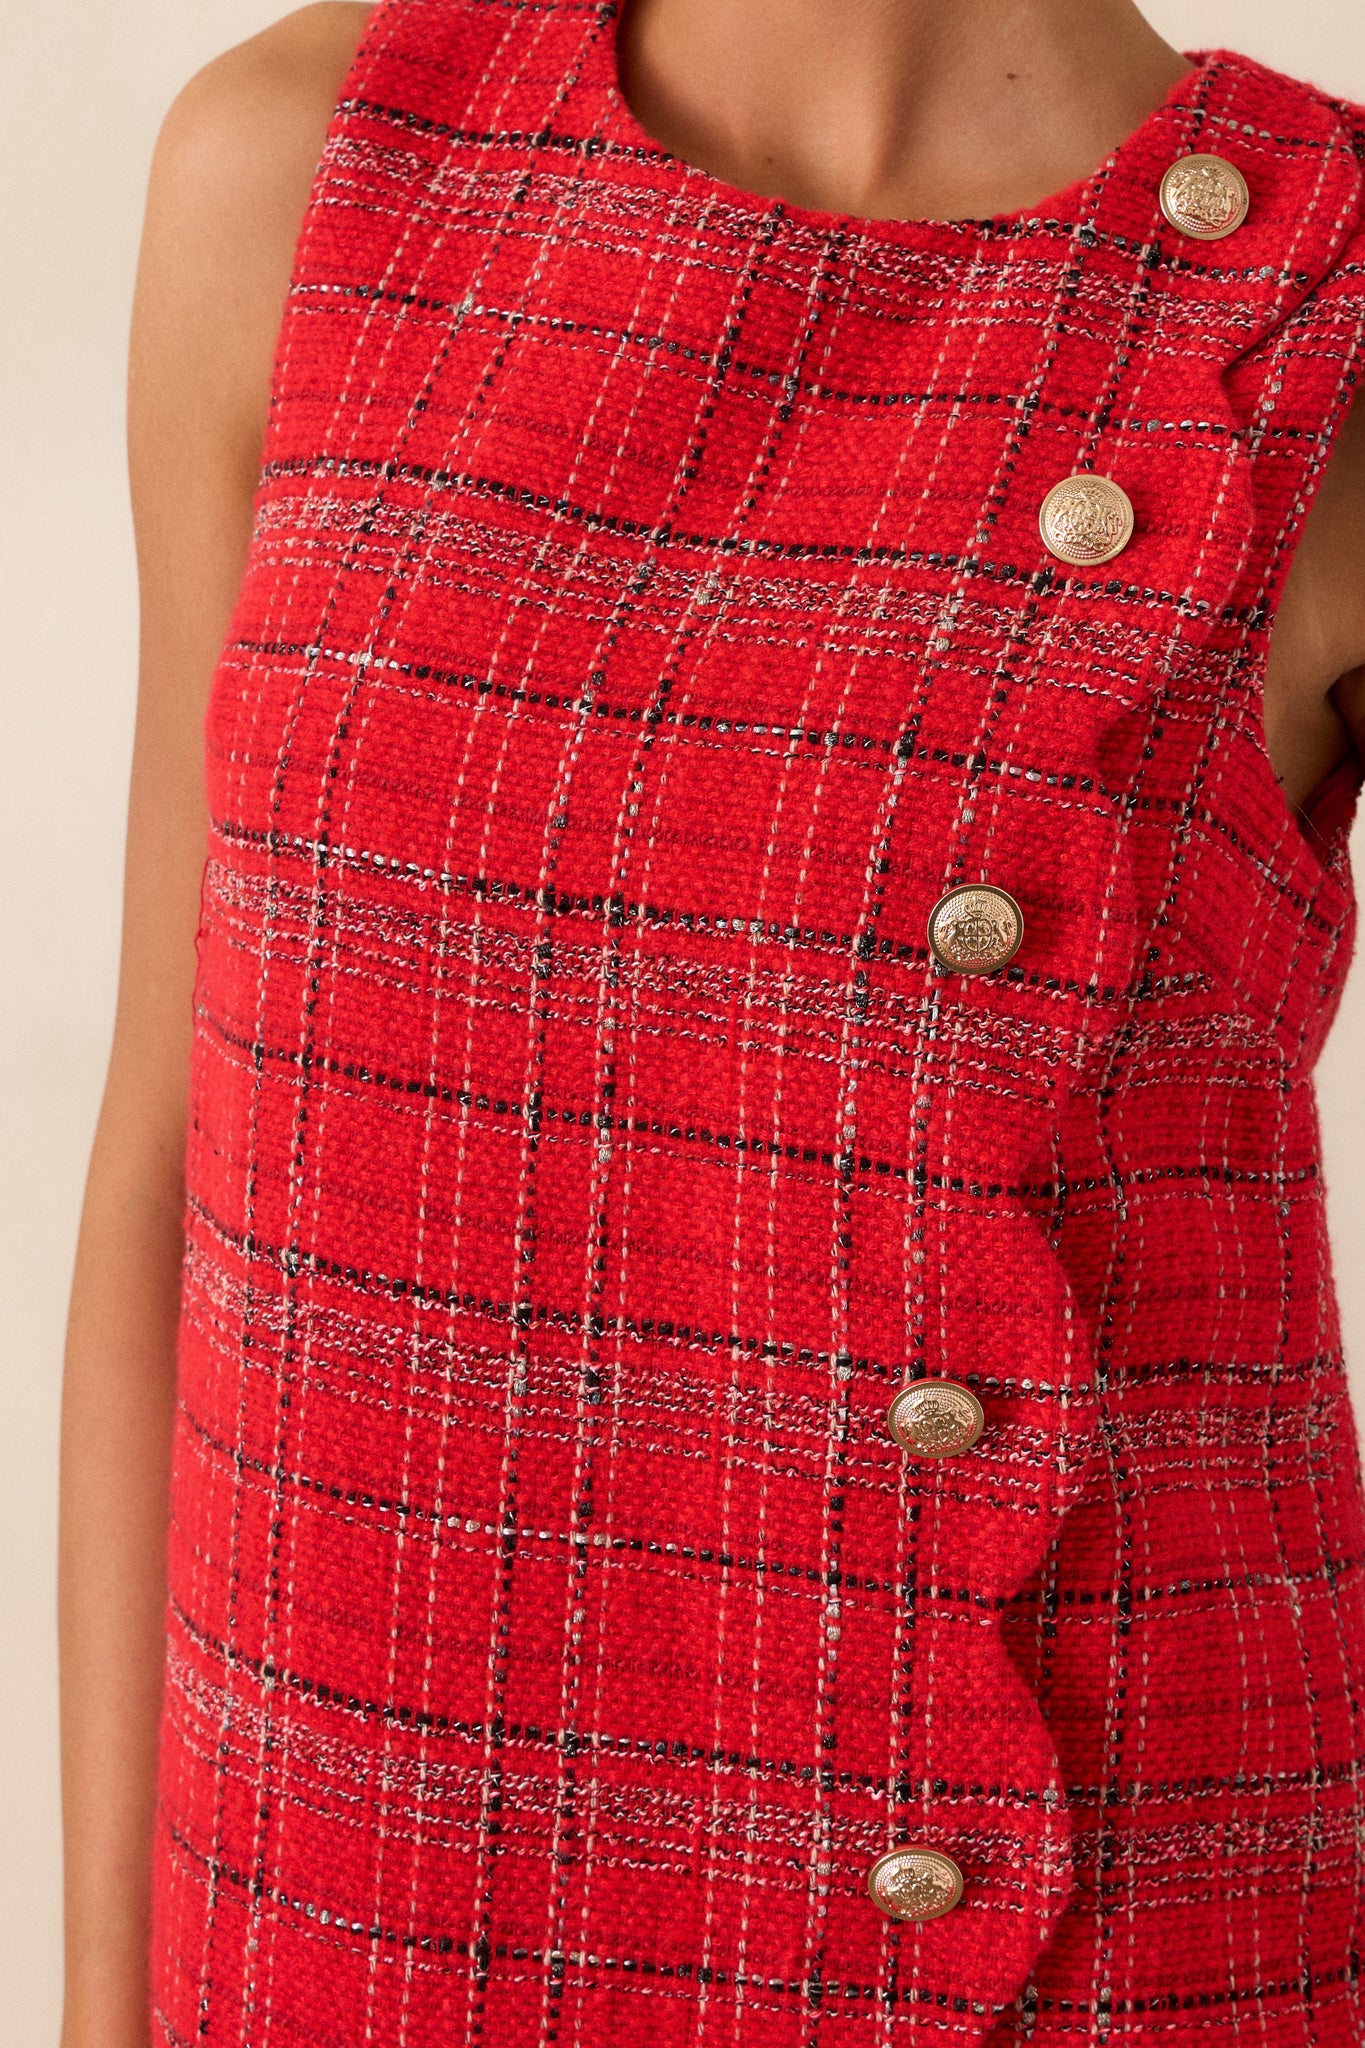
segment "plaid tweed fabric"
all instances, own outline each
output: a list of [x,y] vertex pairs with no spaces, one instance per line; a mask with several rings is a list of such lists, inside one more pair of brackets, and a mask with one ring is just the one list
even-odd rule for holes
[[[201,913],[154,1943],[156,2035],[167,2044],[805,2048],[1129,2041],[1332,2048],[1360,2042],[1365,1832],[1365,1516],[1329,1268],[1311,1071],[1340,992],[1354,928],[1344,818],[1314,841],[1286,808],[1265,751],[1260,690],[1277,594],[1365,352],[1364,115],[1230,53],[1206,54],[1094,177],[1043,206],[983,223],[865,222],[753,199],[660,153],[620,99],[613,8],[574,0],[389,0],[373,18],[329,134],[286,309],[251,555],[207,718],[211,834]],[[1116,478],[1136,508],[1132,543],[1102,570],[1068,570],[1039,539],[1045,493],[1081,470]],[[1026,932],[1007,969],[961,976],[934,963],[925,922],[947,887],[985,881],[1011,892]],[[1251,215],[1226,241],[1187,240],[1161,217],[1160,178],[1187,151],[1220,153],[1246,177]],[[975,1447],[939,1461],[904,1455],[887,1432],[888,1401],[923,1376],[959,1379],[986,1411]],[[937,1846],[963,1870],[961,1903],[932,1922],[888,1919],[867,1897],[869,1865],[903,1843]]]

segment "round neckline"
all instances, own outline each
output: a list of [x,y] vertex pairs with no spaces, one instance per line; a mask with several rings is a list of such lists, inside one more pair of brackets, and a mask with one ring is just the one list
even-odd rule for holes
[[599,124],[603,138],[647,159],[731,208],[759,219],[777,216],[814,232],[902,242],[921,236],[1007,235],[1027,224],[1053,222],[1078,215],[1087,191],[1108,185],[1124,162],[1143,147],[1170,118],[1188,109],[1203,83],[1211,65],[1223,52],[1180,51],[1190,68],[1176,79],[1140,123],[1088,174],[1030,204],[986,216],[868,216],[807,206],[776,196],[765,196],[732,184],[669,150],[643,127],[622,92],[619,67],[619,30],[623,12],[622,0],[614,0],[592,45],[605,118]]

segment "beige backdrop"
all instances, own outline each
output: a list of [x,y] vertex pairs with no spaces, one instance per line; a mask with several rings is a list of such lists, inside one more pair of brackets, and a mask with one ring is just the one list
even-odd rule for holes
[[[158,118],[180,83],[213,53],[262,27],[284,8],[267,0],[50,0],[7,10],[0,61],[11,81],[0,138],[5,294],[0,329],[5,424],[0,439],[0,685],[5,743],[0,768],[0,956],[3,961],[0,1234],[5,1325],[0,1536],[4,1589],[0,1629],[0,2034],[17,2048],[55,2041],[59,1983],[56,1713],[52,1608],[60,1338],[78,1203],[112,1017],[125,785],[132,727],[135,639],[133,562],[123,474],[123,356],[143,184]],[[1357,0],[1153,0],[1147,11],[1165,36],[1186,50],[1227,44],[1365,102],[1365,13]],[[1359,964],[1320,1075],[1330,1194],[1341,1296],[1360,1416],[1365,1414],[1365,970]]]

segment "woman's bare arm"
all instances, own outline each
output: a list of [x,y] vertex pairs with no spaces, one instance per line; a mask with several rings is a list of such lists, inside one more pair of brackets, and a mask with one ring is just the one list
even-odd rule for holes
[[155,153],[136,291],[129,382],[129,452],[142,607],[141,666],[127,837],[121,969],[112,1055],[87,1182],[69,1324],[61,1441],[60,1621],[67,1954],[64,2048],[147,2048],[148,1887],[165,1589],[166,1492],[173,1403],[194,943],[206,827],[202,791],[202,723],[209,682],[241,578],[267,406],[272,358],[296,235],[332,108],[369,9],[339,4],[310,7],[214,63],[185,90],[168,116]]
[[1264,727],[1268,750],[1290,803],[1300,804],[1334,765],[1354,748],[1365,755],[1365,396],[1355,397],[1305,523],[1285,585],[1273,633],[1265,685]]

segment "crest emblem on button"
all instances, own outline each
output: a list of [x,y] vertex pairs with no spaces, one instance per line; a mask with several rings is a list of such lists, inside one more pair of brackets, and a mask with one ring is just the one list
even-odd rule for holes
[[892,1437],[909,1455],[933,1458],[955,1456],[972,1447],[981,1434],[985,1418],[981,1403],[969,1389],[950,1379],[928,1379],[915,1383],[898,1393],[889,1410],[888,1424]]
[[1250,201],[1245,179],[1234,166],[1216,155],[1195,153],[1179,159],[1166,171],[1160,187],[1160,206],[1168,223],[1186,237],[1208,241],[1220,240],[1236,231],[1247,218]]
[[1075,475],[1056,484],[1045,497],[1039,515],[1040,532],[1047,549],[1059,559],[1075,566],[1097,566],[1114,558],[1129,544],[1136,526],[1133,506],[1125,491],[1110,478],[1085,473]]
[[962,1871],[949,1856],[927,1847],[908,1847],[883,1855],[869,1871],[868,1888],[873,1901],[883,1913],[894,1919],[922,1921],[938,1918],[952,1909],[962,1897],[963,1881]]
[[1016,954],[1023,938],[1023,914],[1014,898],[992,884],[964,885],[947,892],[934,906],[928,922],[928,939],[933,956],[943,968],[962,973],[988,973],[1006,965]]

